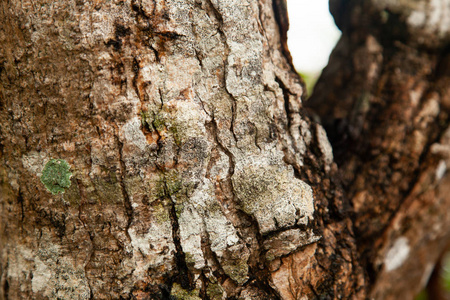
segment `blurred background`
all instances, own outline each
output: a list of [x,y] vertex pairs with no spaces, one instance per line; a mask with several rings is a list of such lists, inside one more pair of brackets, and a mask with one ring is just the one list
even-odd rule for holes
[[340,37],[341,33],[336,26],[328,8],[328,0],[317,0],[313,1],[307,0],[287,0],[290,25],[290,29],[288,32],[288,45],[293,58],[293,63],[297,70],[303,77],[307,85],[308,94],[310,95],[312,91],[312,87],[320,74],[321,70],[327,65],[329,55]]
[[[340,37],[341,33],[335,24],[328,7],[328,0],[287,0],[290,24],[290,28],[288,32],[288,44],[293,60],[294,66],[304,79],[307,86],[308,95],[311,95],[313,87],[323,68],[327,65],[329,56],[335,45]],[[450,293],[450,251],[446,255],[441,258],[441,265],[442,269],[440,275],[441,287]],[[428,296],[425,290],[417,296],[415,300],[435,300]]]

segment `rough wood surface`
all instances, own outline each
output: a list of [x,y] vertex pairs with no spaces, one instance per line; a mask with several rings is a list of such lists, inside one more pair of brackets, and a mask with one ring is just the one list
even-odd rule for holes
[[450,39],[450,1],[355,1],[352,5],[345,1],[331,1],[330,7],[343,34],[307,105],[318,114],[329,135],[345,189],[352,206],[351,213],[359,251],[370,282],[370,295],[376,299],[412,299],[425,285],[437,260],[449,242],[450,222],[448,211],[450,204],[448,190],[450,178],[447,171],[449,165],[450,61],[449,43]]
[[[294,71],[286,41],[288,25],[285,0],[142,0],[4,1],[0,3],[0,109],[0,299],[289,299],[349,299],[410,297],[422,287],[448,241],[449,207],[447,166],[449,137],[448,128],[449,87],[448,28],[431,18],[435,2],[415,1],[415,7],[402,0],[394,5],[387,1],[332,1],[332,9],[344,34],[308,106],[311,115],[304,110],[302,81]],[[317,113],[328,132],[314,120]],[[442,10],[441,19],[448,20],[448,10]],[[449,1],[437,1],[446,8]]]

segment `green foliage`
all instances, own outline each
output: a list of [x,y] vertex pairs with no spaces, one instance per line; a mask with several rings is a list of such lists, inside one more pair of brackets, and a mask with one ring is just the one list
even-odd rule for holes
[[41,181],[49,191],[53,194],[58,194],[58,192],[64,193],[65,189],[70,187],[71,181],[70,183],[70,178],[72,174],[70,171],[70,166],[65,160],[61,159],[50,159],[45,166],[42,172],[42,176],[40,178]]
[[444,287],[447,292],[450,292],[450,252],[447,252],[444,259],[442,276],[443,278],[444,283]]
[[422,290],[419,295],[416,296],[415,300],[427,300],[428,298],[425,290]]
[[303,72],[299,72],[299,74],[303,79],[305,83],[308,95],[308,98],[312,93],[312,92],[320,74],[321,73],[313,73]]

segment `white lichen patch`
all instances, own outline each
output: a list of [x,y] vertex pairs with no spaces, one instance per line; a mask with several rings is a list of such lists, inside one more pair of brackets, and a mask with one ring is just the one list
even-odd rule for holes
[[224,153],[220,151],[221,152],[218,152],[219,157],[218,158],[215,162],[215,164],[211,167],[210,172],[210,176],[211,178],[215,178],[220,180],[224,180],[226,177],[228,173],[229,161],[229,157]]
[[279,162],[275,157],[249,156],[248,157],[240,156],[239,162],[236,166],[235,173],[232,178],[236,194],[241,207],[245,212],[255,216],[262,234],[281,228],[295,225],[296,224],[307,224],[309,220],[313,218],[314,206],[313,193],[311,187],[304,182],[296,178],[291,166],[286,167],[283,163]]
[[32,284],[32,291],[35,293],[40,292],[38,291],[44,290],[47,285],[49,280],[52,276],[52,273],[45,263],[40,260],[39,257],[36,257],[34,262],[35,264],[35,270],[33,274],[33,278],[31,282]]
[[210,120],[209,116],[204,112],[200,105],[192,100],[184,101],[174,100],[176,101],[169,101],[164,107],[162,116],[166,116],[168,120],[167,124],[172,131],[176,131],[179,136],[181,142],[185,142],[189,137],[196,138],[200,136],[206,136],[207,134],[204,124]]
[[389,13],[401,14],[405,20],[410,30],[419,30],[431,36],[423,35],[421,37],[422,42],[430,42],[425,39],[432,40],[436,38],[444,40],[450,35],[450,0],[417,0],[413,1],[409,0],[371,0],[372,4],[389,18]]
[[[36,252],[32,250],[23,245],[16,243],[14,249],[10,250],[12,255],[9,254],[7,264],[9,266],[15,266],[12,268],[5,268],[5,277],[10,281],[26,282],[28,278],[29,279],[27,275],[23,273],[23,270],[28,270],[32,268],[32,263]],[[5,255],[6,247],[2,251],[1,255]]]
[[447,165],[445,160],[440,160],[438,165],[436,169],[436,173],[435,175],[436,177],[436,181],[440,181],[443,177],[445,174],[447,170]]
[[384,263],[386,271],[389,272],[394,270],[400,267],[405,262],[408,257],[410,250],[410,248],[407,237],[399,237],[392,246],[387,252],[385,256]]
[[[149,230],[145,233],[140,233],[136,231],[135,227],[131,227],[128,231],[130,238],[136,265],[133,275],[139,280],[144,278],[147,274],[148,268],[155,268],[167,263],[173,255],[175,248],[173,243],[171,221],[168,219],[157,222],[157,221],[149,223]],[[142,259],[142,254],[146,256]],[[158,212],[162,214],[164,212]]]
[[178,222],[179,221],[181,242],[184,252],[189,253],[195,265],[195,269],[199,269],[205,265],[203,254],[201,250],[201,244],[200,235],[207,234],[211,246],[211,250],[215,252],[220,259],[224,251],[237,244],[239,241],[236,230],[228,220],[222,211],[221,207],[214,194],[214,190],[212,184],[209,180],[205,180],[193,193],[188,202],[184,203]]
[[409,24],[414,27],[420,27],[426,24],[426,15],[425,11],[417,10],[418,11],[413,11],[410,15],[407,20],[408,24]]
[[195,209],[195,208],[188,204],[186,204],[183,208],[178,220],[180,229],[180,242],[184,253],[186,253],[186,260],[188,264],[193,264],[195,269],[199,270],[206,265],[205,259],[203,253],[201,249],[201,237],[205,231],[202,217],[200,215]]
[[164,97],[168,99],[173,99],[190,100],[190,94],[185,92],[192,89],[193,83],[193,78],[195,73],[200,72],[200,67],[197,59],[193,58],[189,58],[182,54],[168,57],[165,64],[166,77],[165,80],[164,85],[169,88],[170,87]]
[[432,0],[428,3],[430,12],[428,17],[426,26],[430,31],[434,29],[438,31],[442,35],[448,34],[450,30],[450,0]]
[[[226,42],[230,51],[227,58],[228,69],[226,75],[226,87],[229,92],[236,97],[245,95],[247,96],[262,90],[261,80],[262,70],[262,61],[263,45],[261,36],[257,30],[258,26],[257,22],[258,8],[246,1],[238,1],[234,0],[220,1],[213,0],[212,3],[222,16],[223,20],[223,31],[227,41]],[[246,24],[236,24],[236,19],[247,20]]]
[[137,117],[134,117],[129,120],[122,128],[121,132],[124,139],[129,143],[134,145],[142,151],[144,151],[145,150],[147,146],[147,142],[145,136],[140,128],[141,124],[141,120]]
[[440,140],[439,143],[436,143],[432,144],[430,150],[432,154],[438,155],[445,159],[445,160],[450,162],[450,127],[448,127],[445,131]]
[[[52,242],[52,234],[45,228],[41,229],[40,242],[45,246],[32,250],[19,246],[14,259],[14,268],[8,269],[8,276],[27,281],[23,276],[24,270],[29,270],[31,273],[31,289],[33,293],[42,297],[50,299],[90,299],[90,288],[85,274],[84,265],[76,262],[74,258],[64,252],[61,246]],[[17,270],[16,274],[11,273],[10,270]]]
[[[110,40],[115,38],[115,23],[118,18],[122,20],[125,24],[126,22],[131,23],[128,16],[121,11],[120,6],[114,5],[112,1],[102,2],[106,9],[82,10],[82,13],[78,16],[79,20],[79,27],[81,31],[82,42],[83,46],[88,47],[94,46],[98,42],[106,43]],[[96,5],[100,6],[101,1]]]
[[423,106],[419,113],[415,119],[415,122],[421,122],[425,124],[423,126],[428,123],[433,121],[439,113],[440,111],[440,102],[439,95],[436,93],[432,93],[423,105]]

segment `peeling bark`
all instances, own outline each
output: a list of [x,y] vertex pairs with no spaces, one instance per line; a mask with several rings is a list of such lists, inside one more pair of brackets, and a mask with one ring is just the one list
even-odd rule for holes
[[[448,86],[447,29],[427,17],[420,23],[421,11],[427,16],[429,4],[411,6],[405,2],[392,6],[375,2],[334,2],[336,21],[345,33],[307,106],[319,115],[327,132],[302,105],[304,90],[301,78],[294,72],[286,40],[288,22],[284,1],[256,0],[241,1],[195,0],[40,1],[0,2],[0,39],[3,47],[0,51],[0,183],[0,294],[3,299],[33,298],[94,299],[223,299],[396,298],[408,288],[411,297],[422,286],[448,241],[447,192],[447,114]],[[65,192],[52,194],[41,181],[45,164],[52,159],[69,163],[72,182],[58,187]],[[392,21],[400,30],[384,36]],[[387,9],[389,19],[377,18]]]

